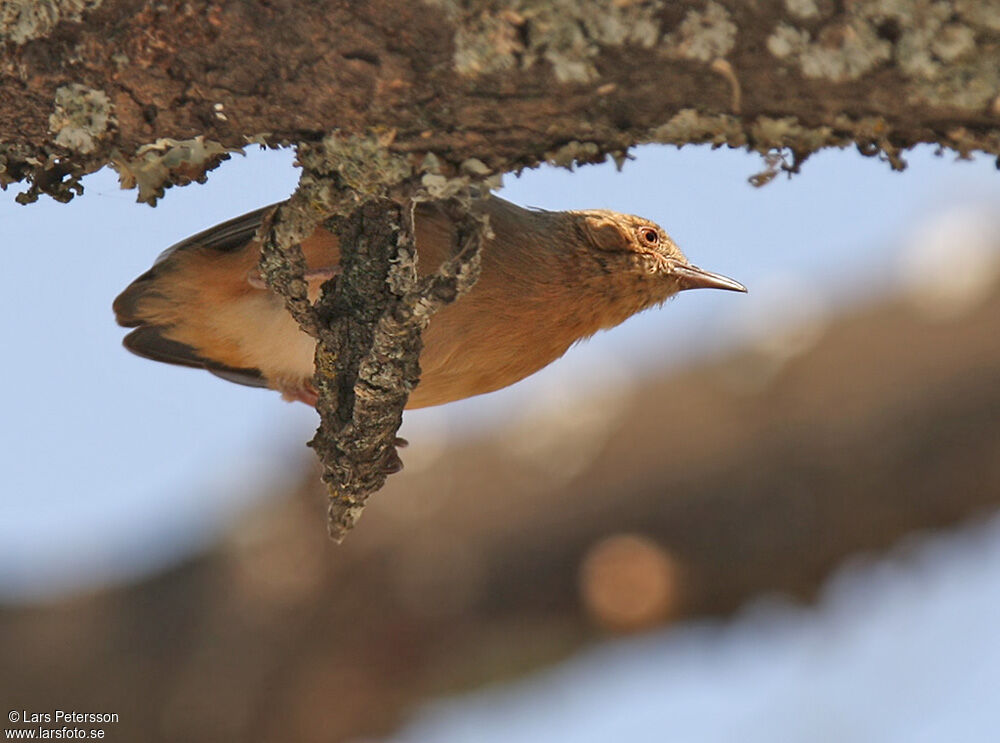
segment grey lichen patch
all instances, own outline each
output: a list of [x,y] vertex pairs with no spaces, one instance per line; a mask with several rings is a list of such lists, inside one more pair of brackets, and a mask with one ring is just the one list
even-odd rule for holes
[[[737,116],[700,113],[692,109],[684,109],[664,124],[651,131],[646,141],[670,144],[709,143],[715,146],[742,147],[765,156],[765,170],[749,178],[754,185],[764,185],[781,172],[794,173],[812,153],[827,147],[841,148],[856,145],[863,154],[878,157],[886,161],[895,169],[903,169],[905,165],[898,148],[892,143],[892,129],[882,117],[851,118],[843,115],[836,117],[832,126],[808,126],[795,117],[776,117],[759,116],[749,121]],[[990,152],[997,152],[996,138],[975,137],[964,131],[950,139],[963,143],[952,147],[961,152],[979,149]]]
[[441,2],[453,18],[460,20],[455,40],[454,65],[459,74],[474,76],[517,68],[528,69],[541,60],[549,62],[557,79],[562,82],[592,82],[599,77],[593,61],[602,47],[631,45],[638,48],[651,48],[659,41],[660,31],[657,13],[663,0],[503,0],[469,18],[455,2]]
[[971,157],[972,153],[979,151],[997,154],[997,167],[1000,168],[1000,131],[994,130],[983,133],[971,131],[964,127],[957,127],[948,131],[946,142],[947,146],[959,153],[959,157],[967,159]]
[[192,139],[180,140],[165,138],[139,148],[133,157],[127,157],[117,151],[113,152],[109,163],[118,173],[121,187],[127,189],[138,187],[137,201],[154,205],[168,187],[176,185],[186,185],[192,182],[204,182],[208,172],[230,156],[232,152],[244,152],[238,148],[228,148],[217,142],[199,136]]
[[303,149],[299,154],[305,171],[326,174],[337,173],[341,185],[362,196],[374,196],[385,195],[391,187],[402,182],[412,175],[413,169],[408,157],[391,152],[390,146],[395,138],[395,130],[379,130],[360,135],[348,135],[335,130],[323,139],[320,147]]
[[810,36],[808,31],[801,30],[789,24],[780,22],[767,40],[767,47],[771,54],[779,59],[784,60],[793,55],[800,55],[802,51],[809,44]]
[[[900,36],[896,44],[896,58],[902,70],[910,77],[934,80],[942,71],[941,61],[932,48],[938,40],[951,14],[951,9],[944,3],[931,0],[880,0],[861,17],[870,22],[884,22],[890,19],[900,26]],[[953,36],[963,28],[958,24],[950,24]]]
[[572,141],[554,150],[545,153],[545,159],[551,164],[572,170],[576,164],[600,162],[605,160],[605,155],[597,143],[589,142]]
[[316,144],[299,144],[297,157],[304,168],[297,193],[302,201],[308,203],[317,215],[348,215],[359,203],[371,198],[388,196],[393,188],[414,176],[414,170],[409,156],[393,152],[391,146],[395,138],[395,129],[376,129],[363,134],[346,134],[336,129]]
[[734,48],[738,28],[732,20],[728,10],[717,2],[709,1],[702,10],[689,10],[679,27],[664,38],[664,44],[673,56],[707,63],[714,59],[724,57]]
[[703,114],[692,108],[679,110],[670,120],[652,131],[649,136],[650,141],[681,146],[688,143],[709,143],[714,146],[729,145],[735,147],[744,146],[747,142],[743,127],[742,120],[738,117],[725,114]]
[[99,139],[105,135],[114,121],[112,114],[112,105],[109,98],[103,91],[91,89],[81,84],[75,83],[58,87],[55,97],[55,109],[49,118],[49,130],[56,135],[55,144],[82,154],[90,154],[96,150]]
[[1000,88],[1000,39],[996,38],[996,25],[1000,16],[1000,4],[995,3],[994,14],[986,12],[987,3],[983,3],[977,11],[960,20],[954,20],[951,8],[942,3],[928,0],[882,0],[877,6],[883,15],[874,18],[889,17],[902,26],[902,34],[896,45],[896,55],[900,68],[914,82],[908,96],[914,102],[976,110],[988,107]]
[[931,50],[936,57],[945,62],[953,62],[974,51],[976,44],[974,31],[967,26],[953,23],[944,26],[931,43]]
[[1000,39],[995,38],[1000,26],[1000,0],[945,2],[941,0],[857,0],[847,5],[844,16],[815,33],[784,22],[779,23],[767,40],[768,49],[777,58],[797,65],[806,77],[842,82],[858,79],[883,64],[892,62],[911,83],[907,93],[911,102],[968,109],[981,109],[988,106],[1000,89]]
[[810,32],[781,22],[767,40],[768,49],[776,58],[796,60],[803,74],[811,78],[823,78],[836,82],[844,82],[857,79],[891,57],[892,45],[886,40],[879,38],[874,28],[867,24],[854,21],[843,24],[826,26],[814,42]]
[[[803,126],[796,117],[788,117],[774,118],[760,115],[750,126],[750,133],[754,148],[760,152],[786,148],[802,152],[813,152],[833,142],[833,129],[827,126],[813,127]],[[843,147],[842,142],[835,143]]]
[[976,57],[968,64],[958,69],[949,68],[938,75],[936,79],[917,83],[910,96],[914,101],[969,110],[989,109],[994,97],[1000,89],[1000,58],[995,49],[992,54]]
[[349,135],[334,131],[318,144],[299,144],[298,153],[304,170],[296,196],[314,215],[325,216],[333,215],[346,216],[360,204],[375,198],[404,196],[415,201],[452,199],[465,203],[484,196],[502,185],[502,173],[474,157],[455,163],[432,152],[405,154],[392,151],[396,131],[380,129],[357,135]]
[[1000,32],[1000,0],[955,0],[954,7],[962,19],[974,26],[994,32]]
[[98,7],[103,0],[0,0],[0,41],[9,41],[19,45],[29,40],[45,36],[61,21],[79,21],[85,11]]
[[820,7],[815,0],[785,0],[785,7],[790,14],[800,19],[806,20],[818,17],[821,13]]
[[423,174],[420,181],[420,187],[413,195],[414,201],[456,199],[466,202],[473,198],[485,196],[490,190],[499,189],[502,185],[502,173],[497,173],[478,158],[470,158],[460,163],[457,174],[449,174],[445,163],[435,153],[426,153],[419,169]]
[[524,22],[524,18],[512,12],[495,14],[484,12],[458,29],[455,39],[454,66],[460,74],[471,76],[506,71],[517,67],[519,58],[524,53],[524,45],[520,37],[519,28]]
[[802,163],[815,152],[827,147],[844,148],[855,144],[865,156],[877,157],[889,163],[894,170],[903,170],[905,165],[898,148],[890,142],[891,129],[885,120],[880,117],[864,117],[856,119],[841,115],[835,118],[834,126],[805,126],[795,117],[776,118],[760,116],[749,125],[749,149],[763,154],[765,168],[748,179],[751,184],[758,187],[765,185],[783,171],[789,175],[799,172]]
[[259,132],[248,135],[244,135],[244,141],[248,144],[255,144],[264,149],[275,146],[272,141],[274,135],[270,132]]

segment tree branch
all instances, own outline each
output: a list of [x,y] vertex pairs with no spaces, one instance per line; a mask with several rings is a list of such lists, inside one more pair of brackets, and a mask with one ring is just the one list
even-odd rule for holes
[[[339,543],[360,517],[368,497],[383,486],[387,476],[403,468],[397,450],[403,409],[420,376],[421,333],[434,313],[469,290],[478,278],[480,246],[488,228],[486,218],[469,211],[474,197],[479,194],[468,176],[449,179],[437,173],[396,183],[411,172],[381,150],[377,138],[347,139],[335,136],[325,140],[322,151],[304,146],[299,151],[307,168],[295,196],[276,210],[262,225],[261,272],[270,288],[280,295],[302,328],[317,339],[315,383],[321,424],[310,444],[320,459],[329,494],[329,531]],[[413,219],[415,200],[429,198],[428,183],[436,193],[455,192],[443,206],[457,226],[454,256],[434,273],[418,278]],[[319,221],[309,205],[317,200],[327,203],[325,226],[340,237],[341,269],[337,277],[326,282],[315,306],[308,299],[300,241]],[[425,159],[424,166],[440,169],[437,159]]]
[[500,173],[550,160],[565,165],[625,155],[629,147],[644,142],[712,144],[791,153],[793,168],[818,148],[856,145],[901,167],[899,152],[919,142],[934,143],[964,155],[977,149],[1000,155],[1000,14],[989,0],[857,0],[853,2],[761,0],[635,0],[429,0],[425,2],[317,0],[274,0],[261,7],[233,0],[171,0],[156,4],[133,0],[17,2],[23,12],[0,16],[0,184],[28,181],[27,201],[44,192],[68,200],[80,188],[79,177],[111,162],[128,185],[138,185],[140,200],[152,203],[171,185],[189,183],[250,142],[271,146],[317,141],[334,126],[354,135],[394,129],[393,153],[435,152],[454,163],[476,157]]
[[354,212],[340,235],[344,251],[338,290],[317,308],[332,332],[333,344],[317,352],[317,383],[320,394],[319,411],[323,422],[311,443],[324,465],[324,480],[330,488],[329,525],[331,536],[339,542],[359,518],[368,496],[383,486],[386,477],[402,468],[396,449],[403,408],[420,375],[421,332],[436,311],[463,295],[478,279],[480,245],[485,224],[469,214],[462,215],[459,231],[463,236],[458,254],[435,274],[422,281],[417,280],[412,213],[390,201],[369,203]]

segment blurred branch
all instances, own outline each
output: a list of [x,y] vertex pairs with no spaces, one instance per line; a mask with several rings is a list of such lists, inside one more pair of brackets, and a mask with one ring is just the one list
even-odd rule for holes
[[592,619],[612,625],[607,610],[649,607],[646,620],[730,612],[759,593],[813,597],[829,572],[849,555],[885,549],[910,532],[939,528],[995,512],[1000,505],[1000,298],[996,292],[961,316],[933,322],[898,300],[834,319],[791,359],[751,349],[686,370],[640,380],[609,401],[591,393],[582,402],[598,425],[568,429],[556,413],[533,415],[525,428],[414,439],[408,467],[367,506],[379,514],[335,551],[315,526],[321,488],[311,470],[287,498],[263,502],[208,554],[142,583],[42,606],[0,609],[0,695],[15,709],[47,709],[54,699],[72,699],[76,708],[120,711],[116,733],[122,740],[210,742],[223,741],[324,743],[381,737],[428,697],[498,682],[555,660],[600,637]]

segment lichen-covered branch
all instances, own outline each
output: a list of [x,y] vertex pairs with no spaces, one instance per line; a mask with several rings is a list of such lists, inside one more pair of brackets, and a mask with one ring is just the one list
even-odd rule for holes
[[417,279],[412,212],[387,199],[367,203],[353,213],[341,230],[342,268],[336,291],[322,298],[317,309],[322,325],[330,329],[330,339],[318,348],[316,382],[320,395],[318,407],[322,423],[311,443],[324,465],[324,477],[330,492],[329,521],[330,535],[339,542],[359,518],[368,496],[382,487],[386,477],[402,468],[396,449],[399,442],[396,436],[409,395],[420,379],[421,332],[438,309],[460,298],[478,279],[480,246],[487,225],[461,205],[453,213],[458,226],[458,253],[435,273],[422,280]]
[[303,330],[314,337],[320,337],[319,321],[308,295],[308,286],[304,277],[306,265],[299,243],[315,228],[319,220],[309,214],[301,205],[301,196],[298,191],[290,200],[284,203],[266,217],[260,228],[261,246],[260,271],[267,285],[284,299],[286,308]]
[[311,443],[322,463],[330,495],[329,520],[330,536],[339,541],[359,518],[368,496],[380,488],[388,475],[401,469],[395,439],[409,393],[419,380],[420,326],[399,326],[391,320],[404,292],[415,283],[416,272],[412,228],[403,222],[401,206],[392,200],[380,199],[365,203],[351,214],[341,228],[341,270],[335,291],[325,293],[316,309],[321,324],[330,333],[317,348],[315,381],[319,396],[320,427]]
[[192,0],[137,4],[134,0],[8,0],[0,11],[0,185],[26,180],[25,201],[46,193],[65,201],[80,190],[80,176],[110,163],[151,204],[169,187],[203,179],[207,171],[251,143],[273,146],[318,141],[334,127],[353,135],[392,133],[387,155],[441,152],[453,163],[476,158],[496,173],[550,161],[565,164],[624,157],[630,147],[646,141],[676,144],[706,142],[763,152],[784,151],[793,170],[818,148],[857,145],[901,168],[901,152],[917,143],[934,143],[964,155],[977,150],[1000,154],[1000,5],[994,0],[677,0],[436,0],[410,1],[274,0],[263,6],[232,0]]
[[[285,299],[286,306],[304,330],[317,338],[315,383],[321,424],[310,444],[318,454],[330,495],[329,526],[331,536],[339,542],[359,519],[368,497],[402,466],[396,450],[403,409],[420,376],[421,333],[436,310],[460,298],[478,278],[480,246],[489,224],[468,209],[476,192],[465,175],[449,178],[436,171],[416,180],[407,160],[395,160],[386,154],[387,138],[346,138],[335,135],[327,138],[320,148],[300,147],[301,160],[309,167],[295,196],[274,212],[262,226],[261,272],[270,287]],[[455,254],[437,270],[421,279],[418,275],[413,219],[414,198],[428,198],[433,193],[454,193],[443,205],[456,224]],[[341,269],[336,279],[326,283],[315,306],[308,299],[303,256],[297,243],[319,223],[315,203],[325,203],[325,226],[340,237]],[[425,155],[421,168],[440,171],[440,160]]]

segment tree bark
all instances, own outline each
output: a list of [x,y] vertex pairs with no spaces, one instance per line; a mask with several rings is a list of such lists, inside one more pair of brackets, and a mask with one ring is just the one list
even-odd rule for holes
[[[438,173],[425,173],[420,179],[401,158],[381,152],[392,138],[344,137],[334,132],[318,146],[299,144],[299,157],[306,171],[293,197],[269,215],[262,226],[261,272],[271,289],[284,298],[286,306],[303,330],[316,338],[314,381],[321,424],[311,444],[323,465],[323,479],[329,489],[328,519],[331,537],[339,543],[359,519],[369,496],[382,487],[387,477],[403,468],[396,447],[406,443],[396,436],[410,392],[419,382],[423,330],[436,310],[456,300],[473,286],[479,275],[479,253],[489,220],[470,212],[472,201],[484,192],[470,175],[448,179]],[[449,195],[442,204],[457,226],[453,256],[431,275],[418,278],[413,216],[416,203],[436,195]],[[315,305],[308,298],[300,240],[317,226],[317,210],[325,216],[325,228],[340,235],[340,273],[326,282]],[[435,157],[423,157],[422,169],[437,168]]]
[[43,192],[65,200],[79,189],[79,176],[110,163],[151,203],[167,188],[201,178],[229,152],[253,142],[273,145],[318,140],[334,127],[348,134],[394,129],[393,153],[433,153],[452,166],[475,157],[499,173],[550,160],[563,164],[623,156],[630,146],[643,142],[702,142],[792,153],[793,166],[818,148],[856,144],[867,154],[884,154],[899,167],[898,150],[925,141],[956,150],[1000,153],[1000,9],[995,0],[756,0],[686,0],[668,3],[661,0],[428,0],[424,2],[269,1],[7,0],[0,13],[0,182],[29,182],[28,200]]

